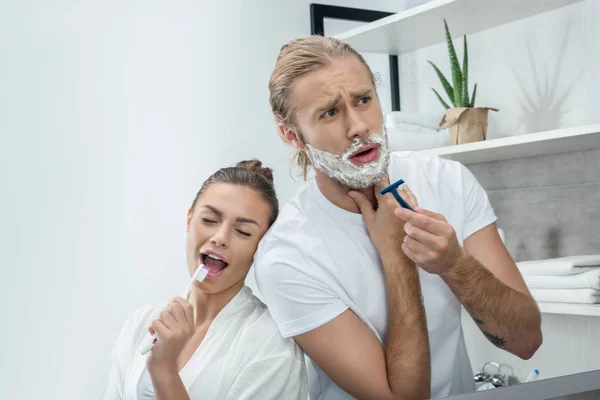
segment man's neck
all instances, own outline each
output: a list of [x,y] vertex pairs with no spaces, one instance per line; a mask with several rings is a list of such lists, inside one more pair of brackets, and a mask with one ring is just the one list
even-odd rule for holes
[[[360,213],[360,211],[353,199],[348,196],[349,189],[333,179],[325,175],[319,171],[316,171],[316,181],[319,189],[324,196],[332,203],[338,207],[353,213]],[[372,204],[375,209],[377,206],[377,201],[372,187],[360,190],[355,190],[364,194]]]

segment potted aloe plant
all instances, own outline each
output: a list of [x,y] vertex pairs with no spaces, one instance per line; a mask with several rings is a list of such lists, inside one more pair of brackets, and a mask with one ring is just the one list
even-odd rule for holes
[[485,107],[474,107],[477,93],[477,84],[474,85],[472,95],[469,94],[467,39],[464,35],[464,49],[462,70],[459,63],[447,22],[444,20],[445,31],[452,76],[452,85],[441,71],[433,62],[429,61],[439,78],[443,88],[449,99],[449,103],[445,101],[436,89],[432,88],[435,95],[447,111],[440,124],[441,127],[449,128],[451,143],[456,144],[486,140],[487,134],[488,114],[489,110],[499,111],[497,109]]

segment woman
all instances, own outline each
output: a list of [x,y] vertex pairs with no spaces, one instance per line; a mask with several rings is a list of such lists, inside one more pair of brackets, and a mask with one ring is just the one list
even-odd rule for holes
[[[109,383],[104,398],[133,400],[160,399],[307,399],[306,375],[303,354],[292,339],[283,340],[265,305],[260,302],[244,284],[259,241],[278,216],[278,202],[273,185],[272,170],[261,167],[261,161],[253,160],[238,163],[236,167],[220,169],[202,185],[187,214],[186,260],[190,276],[202,263],[211,271],[202,283],[196,282],[188,299],[174,298],[166,308],[145,307],[133,313],[126,322],[115,345]],[[149,333],[158,335],[158,342],[147,356],[141,356],[140,346]]]

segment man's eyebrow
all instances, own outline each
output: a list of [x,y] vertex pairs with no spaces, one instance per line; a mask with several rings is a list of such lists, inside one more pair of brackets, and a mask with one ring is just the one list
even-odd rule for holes
[[368,89],[367,89],[355,92],[352,94],[353,98],[361,98],[373,92],[373,90],[374,89],[370,88]]
[[324,112],[332,108],[338,103],[340,99],[340,95],[338,95],[336,96],[325,104],[317,109],[315,113],[319,113]]
[[[317,108],[315,112],[315,114],[319,114],[324,112],[335,107],[335,106],[340,100],[340,95],[337,95],[327,103],[321,107]],[[352,93],[352,97],[355,99],[358,99],[370,94],[373,92],[373,88],[368,88],[363,90],[362,90]]]

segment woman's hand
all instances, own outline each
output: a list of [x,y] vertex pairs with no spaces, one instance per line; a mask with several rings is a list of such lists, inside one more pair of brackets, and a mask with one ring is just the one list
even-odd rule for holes
[[190,303],[180,297],[175,297],[169,304],[160,314],[158,318],[153,320],[148,330],[152,334],[156,333],[158,340],[145,361],[150,374],[157,372],[163,373],[168,372],[173,372],[178,374],[177,359],[182,350],[194,333],[195,329],[193,309]]

